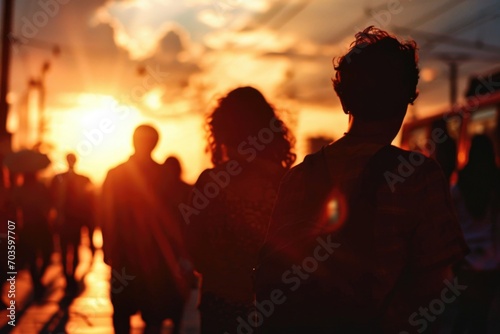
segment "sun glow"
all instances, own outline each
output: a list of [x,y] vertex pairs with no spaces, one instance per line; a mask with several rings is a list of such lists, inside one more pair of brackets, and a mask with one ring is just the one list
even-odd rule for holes
[[[133,153],[132,138],[135,128],[142,123],[152,124],[160,132],[160,140],[157,147],[153,153],[153,157],[158,163],[162,163],[170,154],[178,157],[185,168],[184,178],[189,182],[194,182],[201,171],[209,166],[208,157],[204,154],[205,142],[205,134],[203,130],[204,118],[200,115],[185,115],[173,117],[159,116],[151,113],[145,114],[133,106],[122,104],[112,96],[97,94],[79,93],[63,95],[58,102],[61,107],[48,110],[50,115],[49,130],[46,136],[47,141],[53,148],[50,155],[52,163],[50,173],[59,173],[67,170],[65,155],[69,152],[74,152],[78,157],[77,172],[89,176],[96,185],[100,185],[103,181],[108,170],[127,160]],[[154,104],[159,103],[153,99]]]
[[57,173],[66,169],[64,157],[67,152],[74,152],[79,157],[78,168],[81,172],[91,175],[93,179],[102,180],[107,170],[127,158],[132,152],[131,138],[135,127],[142,121],[139,111],[134,107],[121,104],[111,96],[94,94],[78,94],[74,96],[65,96],[64,99],[73,100],[74,107],[68,109],[52,111],[52,120],[48,140],[56,147],[56,151],[52,157],[53,167]]
[[150,108],[154,110],[159,110],[163,105],[162,99],[163,93],[161,89],[160,88],[156,88],[156,89],[150,91],[144,94],[143,100],[146,105]]

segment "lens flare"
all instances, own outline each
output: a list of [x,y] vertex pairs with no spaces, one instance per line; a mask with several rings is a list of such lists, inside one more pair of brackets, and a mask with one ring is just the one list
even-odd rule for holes
[[336,231],[344,225],[348,212],[347,202],[343,193],[336,188],[331,191],[329,195],[325,201],[323,207],[323,213],[320,220],[320,227],[323,232],[331,232]]

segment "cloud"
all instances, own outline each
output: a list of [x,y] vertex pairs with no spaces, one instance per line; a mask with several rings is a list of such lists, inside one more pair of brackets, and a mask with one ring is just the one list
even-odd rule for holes
[[[264,23],[270,16],[267,11],[289,5],[281,0],[270,1],[262,0],[249,1],[237,0],[186,0],[178,3],[173,0],[139,0],[117,1],[92,0],[69,2],[53,20],[44,33],[40,35],[41,39],[54,40],[61,43],[62,55],[55,61],[47,79],[58,87],[51,86],[50,100],[57,91],[63,92],[90,91],[117,96],[123,96],[144,79],[144,68],[159,68],[161,72],[168,73],[162,82],[149,87],[142,100],[135,100],[134,104],[146,112],[159,113],[160,116],[180,113],[183,107],[186,112],[203,110],[212,98],[240,85],[253,85],[262,89],[272,98],[295,98],[318,102],[323,100],[323,80],[329,90],[328,76],[317,63],[319,53],[325,53],[325,47],[319,48],[305,36],[295,31],[279,31]],[[318,78],[312,78],[317,74],[324,74]],[[305,66],[306,71],[301,71],[300,66]],[[39,69],[35,66],[33,73]]]
[[[118,66],[129,67],[128,55],[117,48],[113,40],[113,31],[107,26],[102,25],[94,26],[91,19],[97,9],[104,4],[106,0],[90,0],[88,1],[72,1],[60,6],[55,14],[50,15],[46,25],[38,27],[37,33],[14,47],[13,68],[13,88],[19,91],[26,90],[26,82],[29,78],[39,76],[41,67],[44,62],[50,62],[51,66],[45,80],[49,91],[48,98],[60,91],[77,91],[93,89],[109,89],[110,83],[114,78],[115,71],[119,71]],[[44,10],[40,2],[22,0],[16,3],[16,16],[14,21],[13,34],[23,37],[23,31],[28,21],[41,15]],[[60,53],[56,56],[52,52],[54,46],[58,46]],[[103,85],[103,76],[106,72],[107,85]]]
[[300,52],[294,48],[283,52],[266,53],[261,56],[272,62],[282,59],[288,61],[288,66],[281,84],[276,87],[276,96],[292,100],[300,101],[305,104],[324,105],[328,105],[332,107],[338,106],[339,102],[331,86],[331,78],[334,73],[331,60],[332,59],[328,52],[317,50],[317,53],[306,53]]
[[113,28],[114,34],[114,39],[117,45],[128,51],[132,59],[143,59],[152,56],[156,50],[159,42],[171,28],[177,17],[186,11],[186,7],[178,2],[170,0],[161,1],[155,0],[131,0],[129,1],[110,1],[98,9],[95,15],[95,20],[100,23],[104,24],[108,24]]
[[182,100],[193,101],[192,96],[196,86],[193,81],[193,76],[201,72],[198,59],[199,55],[204,53],[203,49],[193,43],[190,39],[186,31],[180,26],[176,26],[169,30],[157,44],[155,51],[150,57],[142,60],[138,68],[139,74],[143,76],[145,80],[151,70],[157,68],[164,74],[161,81],[148,88],[140,102],[141,109],[160,117],[165,116],[181,114],[192,110],[194,106],[190,106],[182,110],[179,109],[188,105],[184,102],[180,103]]
[[270,1],[262,0],[247,1],[237,0],[201,0],[199,1],[195,1],[198,8],[197,14],[196,16],[199,21],[211,28],[217,29],[224,28],[228,29],[239,25],[241,29],[255,14],[266,12],[270,7]]
[[168,31],[180,26],[192,34],[191,38],[193,42],[198,43],[208,34],[219,29],[230,30],[242,28],[255,14],[267,11],[270,2],[263,0],[244,1],[240,0],[187,0],[183,1],[167,0],[130,0],[128,1],[110,1],[99,8],[95,15],[95,20],[100,23],[109,25],[113,28],[115,43],[130,53],[131,58],[141,60],[152,56],[157,48],[158,44]]

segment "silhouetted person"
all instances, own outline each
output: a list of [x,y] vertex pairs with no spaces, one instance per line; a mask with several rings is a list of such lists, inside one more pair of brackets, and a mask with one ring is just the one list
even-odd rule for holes
[[178,333],[185,300],[188,290],[182,269],[179,264],[184,253],[183,243],[181,233],[175,218],[163,201],[164,189],[164,172],[162,166],[151,159],[151,153],[157,145],[159,134],[154,128],[148,125],[141,125],[134,131],[133,140],[135,152],[128,161],[109,171],[102,188],[102,200],[104,207],[104,214],[102,222],[104,259],[112,268],[111,285],[111,300],[114,308],[113,322],[116,333],[130,333],[129,318],[139,310],[146,324],[146,333],[160,333],[163,320],[170,318],[174,321],[174,333]]
[[[2,288],[8,278],[7,272],[9,272],[7,258],[8,260],[8,220],[15,220],[15,216],[11,210],[9,210],[8,199],[9,189],[8,184],[4,182],[7,178],[3,164],[3,156],[0,152],[0,218],[2,223],[0,225],[0,256],[5,259],[0,267],[1,271],[0,276],[0,287],[1,291],[5,291]],[[0,310],[4,310],[7,306],[0,297]],[[16,236],[11,234],[12,238]],[[4,295],[0,293],[0,296]]]
[[49,216],[52,206],[50,192],[47,186],[46,186],[37,179],[36,171],[29,173],[24,173],[22,185],[13,187],[11,195],[11,203],[16,211],[17,215],[16,220],[16,232],[17,236],[16,245],[20,251],[20,257],[28,263],[34,286],[34,298],[38,301],[43,297],[45,289],[41,280],[50,262],[51,255],[53,251],[53,242],[49,220]]
[[189,199],[193,186],[183,181],[182,176],[182,169],[181,164],[177,157],[173,156],[169,156],[163,163],[163,176],[165,180],[166,194],[166,199],[172,206],[172,211],[176,213],[182,230],[185,230],[186,225],[178,208],[181,203],[186,203]]
[[[178,158],[174,156],[170,156],[163,162],[163,175],[165,188],[164,197],[165,203],[172,213],[182,233],[182,237],[185,242],[187,230],[187,225],[183,218],[181,211],[179,210],[179,206],[182,203],[187,203],[190,197],[193,186],[185,182],[182,178],[182,167]],[[198,288],[198,280],[193,270],[193,266],[189,259],[183,259],[186,261],[182,266],[187,269],[186,276],[187,284],[194,288]]]
[[459,306],[459,312],[453,333],[487,333],[489,311],[496,293],[500,287],[500,190],[498,186],[499,171],[495,163],[495,156],[492,141],[485,135],[478,135],[472,138],[468,163],[459,173],[458,184],[451,190],[457,208],[459,220],[467,243],[471,251],[458,268],[458,276],[468,288],[458,300]]
[[254,323],[263,333],[398,333],[405,330],[422,332],[440,320],[432,315],[432,322],[419,313],[419,307],[427,307],[447,287],[445,279],[450,279],[450,265],[462,258],[466,249],[461,231],[453,211],[447,184],[439,167],[432,159],[390,145],[400,128],[408,106],[417,96],[418,69],[415,41],[401,42],[384,31],[370,27],[357,34],[349,52],[338,59],[333,84],[344,110],[349,116],[348,130],[343,137],[306,158],[283,178],[273,213],[268,234],[256,275],[257,309],[262,320]]
[[189,245],[196,269],[202,276],[201,299],[199,307],[201,314],[201,333],[237,333],[238,317],[248,319],[251,314],[254,297],[252,278],[259,250],[264,240],[280,178],[295,160],[295,154],[291,153],[293,141],[285,125],[276,115],[274,109],[259,91],[251,87],[243,87],[233,90],[219,100],[217,106],[208,117],[209,138],[208,146],[214,168],[205,170],[199,177],[194,188],[190,207],[185,205],[180,207],[188,226],[188,235]]
[[182,176],[182,169],[181,164],[178,158],[174,156],[170,156],[164,161],[163,165],[167,184],[172,184],[178,191],[179,196],[183,199],[188,199],[192,189],[192,186],[183,181]]
[[442,133],[441,137],[444,138],[439,140],[439,142],[435,142],[435,150],[431,156],[436,160],[442,169],[446,177],[449,182],[451,181],[451,177],[456,168],[457,150],[457,146],[455,141],[450,135],[447,129],[447,125],[445,119],[439,119],[432,124],[431,134],[436,131]]
[[60,237],[61,255],[63,270],[66,280],[67,290],[76,292],[77,284],[75,276],[75,272],[79,262],[79,254],[78,250],[81,240],[81,230],[83,226],[88,227],[91,249],[93,249],[92,235],[93,231],[94,221],[92,185],[89,178],[85,176],[77,174],[74,169],[77,159],[74,154],[70,153],[66,156],[69,171],[56,175],[51,182],[51,190],[57,214],[56,218],[55,227]]

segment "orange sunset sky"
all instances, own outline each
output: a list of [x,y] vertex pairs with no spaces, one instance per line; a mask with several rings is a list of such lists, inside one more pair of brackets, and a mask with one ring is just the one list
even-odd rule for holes
[[[316,136],[338,138],[346,129],[347,119],[331,86],[332,60],[346,51],[355,33],[371,24],[398,34],[404,38],[414,38],[420,46],[421,67],[420,96],[409,112],[409,118],[419,118],[446,108],[449,104],[448,59],[459,60],[459,98],[463,98],[469,76],[491,72],[500,65],[500,9],[497,0],[385,0],[379,1],[333,0],[87,0],[17,0],[15,4],[10,102],[9,130],[14,133],[14,149],[33,146],[41,136],[37,127],[42,116],[45,124],[42,148],[53,160],[49,173],[65,170],[64,155],[69,151],[77,152],[79,159],[78,171],[90,176],[96,184],[101,183],[108,169],[125,160],[132,153],[131,140],[133,129],[142,122],[154,124],[161,133],[160,143],[153,156],[160,163],[170,154],[178,155],[184,166],[186,179],[193,183],[201,171],[211,165],[205,149],[204,118],[217,99],[233,88],[244,85],[254,85],[275,105],[296,135],[299,162],[308,151],[307,137]],[[31,81],[45,86],[43,115],[40,116],[40,90]],[[43,63],[51,64],[42,74]]]

